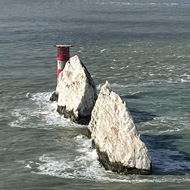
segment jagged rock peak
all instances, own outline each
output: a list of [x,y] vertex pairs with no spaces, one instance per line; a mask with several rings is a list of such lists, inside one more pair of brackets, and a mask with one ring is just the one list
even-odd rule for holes
[[59,82],[56,91],[58,94],[58,112],[62,114],[64,114],[65,117],[69,118],[73,121],[78,123],[85,124],[89,122],[91,116],[91,112],[94,106],[95,102],[97,98],[97,93],[96,86],[90,74],[87,69],[77,55],[75,56],[70,58],[70,59],[66,64],[63,70],[60,74],[59,77]]
[[106,82],[102,87],[100,91],[99,95],[94,108],[92,112],[91,120],[88,126],[89,131],[90,131],[93,144],[97,150],[99,156],[99,160],[105,168],[111,170],[115,172],[126,174],[150,174],[152,169],[151,159],[145,144],[141,141],[140,136],[137,130],[132,117],[129,110],[126,105],[122,100],[116,93],[112,91],[108,82]]

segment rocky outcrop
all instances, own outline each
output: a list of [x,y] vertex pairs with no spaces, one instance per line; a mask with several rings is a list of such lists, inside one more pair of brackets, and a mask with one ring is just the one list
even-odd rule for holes
[[50,98],[50,100],[51,102],[58,101],[58,93],[57,92],[53,92],[53,93]]
[[99,160],[104,167],[109,170],[123,174],[150,174],[152,169],[152,165],[150,156],[146,147],[144,143],[142,142],[138,133],[131,115],[126,105],[116,93],[111,90],[107,81],[106,84],[102,87],[97,100],[94,108],[92,112],[91,120],[88,126],[94,146],[97,150],[99,156]]
[[91,112],[95,104],[95,102],[97,98],[97,92],[95,84],[88,71],[84,65],[77,56],[73,56],[66,64],[64,70],[60,73],[59,78],[59,82],[56,91],[58,94],[58,112],[62,114],[67,118],[69,118],[74,122],[82,124],[88,124],[90,120],[91,114]]

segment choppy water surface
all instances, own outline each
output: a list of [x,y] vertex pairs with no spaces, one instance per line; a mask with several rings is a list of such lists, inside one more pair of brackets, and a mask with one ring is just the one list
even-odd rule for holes
[[[0,5],[0,91],[1,96],[0,109],[0,186],[1,190],[22,189],[54,189],[58,190],[65,189],[154,189],[189,189],[190,179],[190,142],[189,138],[190,120],[189,96],[190,92],[190,73],[189,69],[190,59],[190,5],[188,1],[169,0],[131,1],[98,0],[92,1],[41,0],[37,1],[21,0],[16,1],[10,0],[1,0]],[[91,141],[81,136],[86,130],[86,126],[77,125],[65,119],[56,112],[57,103],[52,103],[48,100],[56,86],[56,49],[52,46],[57,43],[70,43],[74,45],[71,49],[71,55],[77,54],[85,64],[92,76],[99,90],[106,80],[110,82],[112,89],[117,92],[128,105],[130,109],[142,139],[146,144],[152,157],[153,165],[153,175],[147,176],[138,176],[134,175],[122,176],[103,169],[97,161],[96,151],[91,148]]]

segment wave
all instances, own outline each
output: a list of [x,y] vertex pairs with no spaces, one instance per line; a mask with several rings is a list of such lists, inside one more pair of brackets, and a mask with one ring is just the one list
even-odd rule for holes
[[78,135],[78,136],[74,138],[74,141],[77,145],[77,150],[76,148],[75,153],[76,155],[72,158],[73,157],[68,158],[68,156],[62,155],[55,155],[47,154],[43,155],[38,159],[41,163],[38,167],[39,172],[36,173],[40,174],[46,174],[54,176],[62,177],[67,178],[72,178],[100,180],[104,178],[105,172],[103,168],[100,165],[97,158],[98,158],[96,151],[96,150],[91,148],[91,140],[87,139],[84,139],[82,135]]
[[57,127],[82,127],[84,126],[80,125],[74,123],[60,115],[57,111],[57,103],[55,102],[50,102],[50,97],[52,93],[53,92],[41,92],[43,93],[38,93],[34,94],[28,93],[26,94],[27,100],[27,104],[23,104],[12,110],[10,114],[11,114],[12,118],[15,118],[8,125],[12,127],[27,128],[51,129]]
[[[110,5],[115,5],[130,6],[145,6],[152,7],[159,6],[170,7],[182,5],[179,3],[173,3],[175,2],[171,3],[167,3],[165,2],[161,3],[157,2],[159,3],[153,2],[145,3],[141,2],[143,3],[128,2],[123,2],[111,1],[105,2],[106,1],[102,2],[98,2],[97,4],[105,5],[109,4]],[[190,4],[183,4],[187,6]]]
[[141,122],[139,126],[138,127],[142,135],[143,134],[150,134],[155,135],[153,134],[162,135],[173,135],[178,134],[181,132],[189,131],[190,129],[190,125],[188,117],[188,114],[187,116],[181,117],[171,117],[167,116],[161,117],[155,117],[150,121],[145,122]]
[[[83,135],[79,135],[73,139],[77,145],[76,151],[76,155],[72,158],[65,155],[45,154],[40,157],[38,162],[35,164],[31,162],[24,163],[26,168],[30,169],[37,174],[42,175],[47,175],[59,177],[64,178],[83,179],[88,180],[98,181],[107,183],[108,182],[116,182],[139,183],[167,183],[179,182],[177,183],[186,182],[190,182],[190,176],[188,173],[182,177],[179,175],[170,175],[171,172],[175,173],[179,170],[185,170],[186,168],[190,168],[190,162],[180,159],[176,160],[172,158],[175,156],[183,158],[185,155],[179,151],[166,149],[162,148],[156,150],[152,149],[150,151],[152,157],[153,163],[153,170],[162,170],[162,176],[153,174],[152,176],[125,175],[121,175],[108,171],[104,170],[100,165],[97,159],[98,158],[97,154],[95,150],[91,148],[91,140],[83,138]],[[169,175],[163,175],[168,173]]]

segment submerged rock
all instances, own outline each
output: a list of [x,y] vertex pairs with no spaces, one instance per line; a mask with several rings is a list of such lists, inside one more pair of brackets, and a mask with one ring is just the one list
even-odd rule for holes
[[102,87],[97,100],[94,108],[92,112],[92,116],[88,128],[90,132],[94,147],[96,148],[99,156],[99,160],[104,167],[109,170],[123,174],[151,174],[152,166],[151,159],[149,155],[148,151],[144,143],[142,142],[138,133],[131,115],[126,105],[116,93],[111,90],[107,81],[106,84]]
[[82,124],[88,124],[90,120],[91,114],[91,112],[95,104],[95,102],[97,98],[97,92],[95,84],[88,71],[84,65],[77,56],[73,56],[66,64],[64,70],[60,73],[59,78],[59,83],[56,90],[59,96],[58,97],[58,107],[57,109],[59,113],[64,114],[65,117],[71,119],[71,121]]

